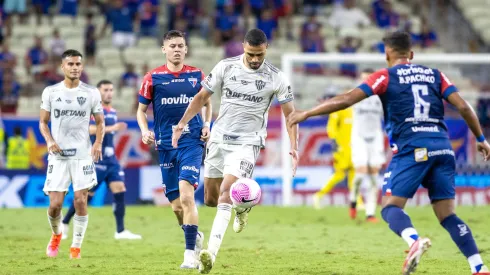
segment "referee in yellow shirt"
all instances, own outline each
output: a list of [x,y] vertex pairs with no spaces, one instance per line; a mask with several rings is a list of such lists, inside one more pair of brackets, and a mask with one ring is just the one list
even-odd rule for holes
[[[320,202],[322,197],[329,193],[335,186],[344,180],[347,175],[348,188],[352,189],[352,182],[355,172],[351,159],[351,151],[350,147],[352,123],[352,108],[349,108],[333,113],[329,117],[326,129],[328,136],[336,143],[336,149],[333,155],[333,163],[334,173],[327,181],[323,188],[313,195],[314,208],[318,209],[322,208]],[[363,204],[361,196],[359,196],[357,204],[358,208],[362,208]],[[328,98],[326,95],[324,99]]]

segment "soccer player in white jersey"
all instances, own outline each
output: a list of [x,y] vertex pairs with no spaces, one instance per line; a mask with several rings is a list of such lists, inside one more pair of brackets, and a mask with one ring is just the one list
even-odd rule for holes
[[[374,223],[378,222],[375,216],[377,201],[377,196],[379,191],[378,184],[378,176],[380,168],[385,163],[384,146],[384,135],[382,122],[383,118],[383,109],[382,104],[378,96],[372,96],[358,103],[353,106],[353,122],[351,134],[351,144],[352,160],[355,171],[355,175],[353,181],[353,187],[350,191],[350,217],[355,218],[357,213],[356,206],[356,199],[358,195],[360,187],[364,181],[369,182],[366,197],[366,203],[365,207],[366,215],[366,221]],[[366,69],[361,74],[361,80],[365,81],[373,71],[372,69]]]
[[[208,273],[212,268],[231,217],[232,203],[229,194],[230,187],[238,178],[251,178],[260,149],[264,147],[268,114],[272,102],[275,96],[281,105],[283,113],[286,117],[294,111],[293,95],[289,82],[281,71],[265,60],[268,43],[264,32],[258,29],[251,29],[245,36],[243,45],[245,54],[220,61],[202,83],[203,87],[194,98],[174,131],[172,139],[173,146],[176,147],[184,129],[189,120],[197,114],[212,95],[216,93],[221,96],[221,102],[219,114],[213,126],[205,160],[204,184],[205,192],[205,205],[218,207],[212,228],[207,250],[202,250],[200,254],[200,273]],[[287,129],[290,140],[293,175],[295,174],[298,160],[298,130],[296,125]],[[236,215],[233,228],[236,233],[241,232],[247,223],[249,209],[241,212],[236,211]]]
[[[62,217],[61,210],[65,196],[71,182],[74,192],[74,203],[76,211],[74,219],[73,240],[70,250],[70,258],[80,258],[80,250],[88,223],[87,200],[88,190],[97,184],[94,162],[102,159],[101,151],[105,125],[100,93],[97,89],[80,81],[80,77],[83,67],[81,53],[75,50],[67,50],[62,55],[61,67],[64,73],[64,80],[59,83],[45,88],[42,94],[40,117],[40,130],[47,144],[49,153],[47,175],[43,191],[49,196],[50,202],[48,210],[48,218],[52,231],[52,235],[47,247],[46,253],[48,257],[57,257],[62,234]],[[96,140],[92,146],[89,134],[89,124],[91,115],[95,117],[96,127]],[[51,132],[48,124],[51,120]]]

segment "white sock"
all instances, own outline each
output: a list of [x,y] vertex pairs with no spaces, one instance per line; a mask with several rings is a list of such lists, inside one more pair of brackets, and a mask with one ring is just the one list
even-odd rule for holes
[[401,232],[401,236],[407,243],[410,248],[412,245],[416,240],[411,236],[416,235],[418,238],[418,233],[415,228],[406,228]]
[[216,257],[228,226],[231,218],[231,214],[232,204],[222,203],[217,205],[217,213],[214,220],[208,243],[208,251]]
[[366,216],[375,216],[376,209],[377,205],[378,193],[378,188],[377,179],[376,175],[369,175],[370,183],[369,189],[366,198],[366,204],[365,208]]
[[366,174],[362,173],[355,173],[354,179],[353,180],[353,184],[351,189],[349,195],[350,202],[354,203],[357,202],[357,195],[358,197],[360,187],[364,180],[366,176]]
[[62,213],[60,212],[59,216],[54,218],[49,215],[49,212],[48,215],[48,220],[50,224],[53,234],[54,234],[58,235],[62,233],[61,221],[62,219]]
[[480,254],[476,254],[469,257],[468,256],[468,260],[472,273],[475,273],[479,271],[480,270],[476,270],[477,265],[478,266],[482,266],[483,264],[482,258],[481,258]]
[[74,221],[73,226],[73,241],[71,247],[81,248],[81,247],[87,227],[88,223],[88,215],[84,216],[79,216],[75,214],[73,221]]

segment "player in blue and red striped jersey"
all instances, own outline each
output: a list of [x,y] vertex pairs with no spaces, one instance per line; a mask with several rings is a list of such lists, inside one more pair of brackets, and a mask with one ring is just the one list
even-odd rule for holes
[[[207,102],[203,110],[204,119],[199,115],[194,116],[185,127],[182,139],[177,149],[172,147],[172,129],[177,125],[194,96],[199,92],[204,75],[200,69],[183,64],[187,49],[185,38],[185,34],[179,31],[170,31],[164,36],[162,50],[166,56],[166,65],[155,68],[145,75],[139,94],[139,104],[137,114],[137,119],[142,135],[142,139],[145,144],[155,143],[159,154],[160,165],[165,192],[179,223],[184,231],[186,247],[181,268],[198,268],[198,262],[196,257],[200,252],[204,237],[202,232],[198,232],[198,215],[194,199],[194,192],[198,185],[205,141],[209,138],[211,115],[211,101]],[[154,133],[148,129],[146,114],[149,103],[153,103],[154,121]]]
[[[125,204],[124,197],[126,190],[124,182],[124,173],[115,155],[114,136],[116,132],[127,130],[127,124],[123,122],[118,122],[116,110],[111,105],[113,94],[113,83],[107,80],[102,80],[97,84],[97,88],[101,94],[102,103],[105,123],[105,133],[102,145],[102,160],[95,164],[98,185],[89,190],[88,202],[90,201],[96,191],[101,185],[105,181],[107,186],[113,194],[113,211],[116,222],[116,231],[113,237],[118,240],[123,239],[142,239],[141,235],[135,234],[126,229],[124,224],[125,210]],[[74,204],[72,204],[63,220],[62,239],[66,239],[69,229],[69,223],[75,212]],[[95,135],[96,128],[92,120],[89,129],[93,143],[95,140]]]
[[403,266],[403,274],[408,275],[415,271],[422,255],[431,245],[429,238],[420,238],[409,217],[403,210],[408,199],[413,197],[420,185],[427,188],[435,214],[441,224],[449,233],[457,246],[467,259],[473,275],[490,275],[489,269],[484,265],[469,226],[454,213],[455,201],[455,160],[444,119],[443,98],[456,107],[477,139],[477,148],[486,162],[490,157],[490,147],[483,134],[477,117],[472,108],[459,94],[456,88],[443,73],[436,69],[410,63],[412,57],[410,33],[402,32],[393,32],[384,38],[388,68],[375,72],[362,84],[348,93],[333,98],[306,112],[297,111],[288,117],[288,124],[293,125],[313,116],[328,114],[348,107],[370,96],[378,95],[383,103],[386,129],[391,141],[394,155],[386,174],[383,189],[383,202],[382,217],[389,225],[390,229],[405,240],[410,248]]

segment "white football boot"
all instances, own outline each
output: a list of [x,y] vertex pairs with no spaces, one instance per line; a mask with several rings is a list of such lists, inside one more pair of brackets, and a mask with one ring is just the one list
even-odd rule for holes
[[125,230],[119,233],[117,232],[115,232],[114,238],[117,240],[125,239],[134,240],[138,240],[142,239],[142,236],[137,234],[135,234],[126,229]]
[[215,257],[212,253],[207,250],[203,250],[200,252],[199,259],[199,273],[204,274],[208,274],[211,270],[213,266],[215,261]]
[[426,238],[419,238],[418,240],[413,243],[409,250],[405,261],[403,265],[402,275],[409,275],[413,273],[416,269],[418,265],[423,254],[431,247],[431,243],[430,239]]
[[251,210],[251,208],[246,208],[248,209],[243,210],[240,212],[236,209],[235,208],[235,213],[236,213],[233,225],[233,229],[236,233],[240,233],[246,226],[248,222],[248,214]]
[[180,267],[182,269],[197,269],[198,267],[198,262],[194,251],[190,250],[186,250],[184,253],[184,260]]

